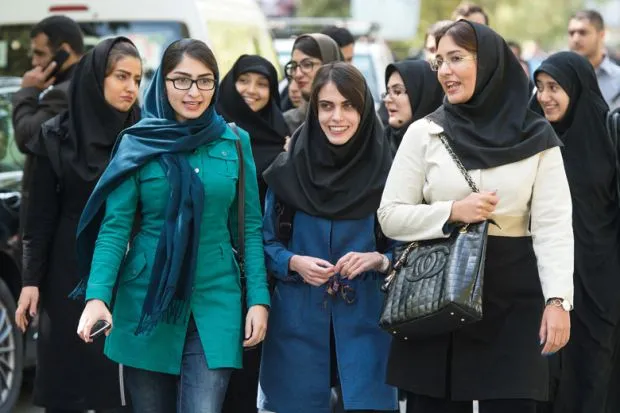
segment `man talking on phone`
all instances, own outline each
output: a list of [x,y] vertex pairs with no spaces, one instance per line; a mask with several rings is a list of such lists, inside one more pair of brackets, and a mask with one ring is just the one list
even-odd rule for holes
[[21,89],[14,94],[12,99],[13,107],[13,113],[12,117],[16,143],[21,152],[27,155],[22,178],[22,208],[20,214],[21,218],[27,205],[28,197],[28,186],[30,163],[28,145],[38,134],[42,124],[67,108],[68,104],[67,92],[74,67],[81,57],[84,51],[83,35],[79,26],[75,21],[65,16],[55,15],[42,20],[33,27],[30,34],[31,44],[31,61],[33,68],[23,75]]

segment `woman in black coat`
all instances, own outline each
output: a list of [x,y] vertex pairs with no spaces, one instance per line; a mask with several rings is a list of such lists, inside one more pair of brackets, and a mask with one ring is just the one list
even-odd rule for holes
[[120,37],[102,41],[78,63],[69,90],[69,109],[43,124],[39,138],[33,144],[31,150],[35,154],[29,186],[31,199],[24,222],[22,288],[16,312],[16,323],[24,332],[31,318],[39,313],[39,336],[37,344],[37,365],[34,393],[34,403],[45,408],[48,413],[80,412],[90,409],[102,410],[119,408],[123,403],[123,391],[120,386],[119,366],[107,359],[103,353],[104,340],[99,340],[93,345],[84,344],[75,333],[84,304],[68,297],[79,281],[75,243],[77,225],[84,206],[106,165],[119,132],[137,121],[139,114],[136,103],[142,72],[141,60],[136,47],[128,39]]
[[618,342],[614,335],[620,320],[620,300],[617,295],[620,288],[620,258],[619,254],[620,214],[618,203],[616,168],[617,152],[606,130],[606,119],[609,109],[600,91],[594,70],[588,60],[574,52],[562,52],[549,56],[534,73],[537,89],[536,100],[532,101],[532,108],[545,115],[564,144],[562,152],[573,204],[573,230],[575,238],[575,309],[571,315],[572,335],[567,347],[559,354],[561,366],[558,391],[553,410],[557,413],[604,413],[608,392],[617,393],[617,389],[609,389],[613,351]]
[[[283,152],[288,133],[288,128],[284,120],[280,106],[280,96],[278,92],[277,72],[269,61],[257,55],[241,55],[221,83],[221,93],[216,110],[229,122],[233,122],[250,134],[253,155],[256,166],[260,200],[263,207],[267,187],[262,175],[278,155]],[[256,413],[261,346],[244,352],[243,369],[233,372],[228,388],[223,408],[224,413]]]
[[383,96],[383,103],[385,104],[388,115],[386,130],[386,137],[394,154],[395,154],[406,131],[411,124],[433,112],[442,104],[444,94],[435,72],[433,72],[428,62],[424,60],[405,60],[387,66],[385,75],[386,91]]
[[221,92],[217,106],[217,112],[223,116],[227,122],[233,122],[250,134],[251,145],[258,176],[261,205],[263,205],[266,191],[266,185],[262,177],[263,172],[267,169],[280,152],[284,152],[284,146],[288,137],[288,128],[284,120],[280,105],[280,96],[278,92],[278,82],[276,69],[268,60],[256,55],[241,55],[221,83]]

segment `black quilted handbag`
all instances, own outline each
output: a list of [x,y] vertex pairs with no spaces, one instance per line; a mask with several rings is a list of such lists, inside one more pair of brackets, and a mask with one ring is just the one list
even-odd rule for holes
[[[489,220],[480,223],[456,225],[448,238],[412,242],[401,246],[395,251],[396,261],[384,285],[386,296],[379,324],[384,329],[394,336],[404,340],[441,334],[453,331],[482,319],[482,292],[488,228]],[[445,136],[440,135],[440,139],[457,165],[473,191],[479,192],[478,188],[450,146]]]

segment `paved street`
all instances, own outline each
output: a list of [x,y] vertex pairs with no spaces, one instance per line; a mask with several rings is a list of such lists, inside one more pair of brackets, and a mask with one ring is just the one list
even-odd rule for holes
[[32,406],[31,400],[32,396],[32,385],[31,381],[28,381],[23,384],[20,400],[14,413],[43,413],[44,411],[43,409]]

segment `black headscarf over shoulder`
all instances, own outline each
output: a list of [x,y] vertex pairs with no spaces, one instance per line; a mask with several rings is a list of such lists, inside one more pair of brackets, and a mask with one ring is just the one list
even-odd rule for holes
[[116,37],[102,41],[86,54],[75,67],[68,94],[69,98],[68,112],[60,116],[65,116],[68,123],[68,134],[57,139],[47,139],[43,142],[37,142],[35,153],[40,153],[44,151],[46,155],[56,154],[60,157],[62,165],[67,166],[85,181],[90,182],[97,181],[108,165],[112,149],[120,132],[138,121],[140,116],[137,101],[128,112],[121,112],[113,107],[106,101],[104,93],[104,82],[106,75],[108,57],[114,45],[120,42],[134,43],[124,37]]
[[390,77],[394,72],[398,72],[402,78],[408,95],[412,113],[412,119],[397,128],[389,126],[386,129],[386,136],[390,143],[393,152],[395,153],[399,146],[404,134],[412,123],[428,115],[436,110],[441,106],[444,95],[443,89],[437,79],[437,73],[433,72],[428,62],[421,60],[405,60],[403,61],[394,63],[387,66],[385,76],[385,80],[386,88]]
[[365,83],[365,100],[359,126],[353,137],[346,144],[337,146],[329,142],[318,121],[317,102],[311,102],[305,122],[293,135],[290,150],[279,155],[264,175],[264,179],[276,196],[287,204],[310,215],[331,219],[361,219],[376,213],[392,161],[392,155],[388,144],[384,137],[381,122],[375,114],[373,96]]
[[547,149],[562,145],[547,121],[528,107],[529,95],[528,79],[519,62],[510,49],[503,38],[487,26],[461,20],[453,24],[470,24],[474,31],[477,41],[477,72],[475,90],[470,100],[464,103],[451,104],[446,97],[442,106],[427,118],[442,126],[454,150],[467,169],[487,169],[523,160]]
[[[278,82],[276,69],[268,60],[256,55],[242,55],[235,63],[229,72],[222,80],[220,97],[216,108],[217,112],[225,118],[227,122],[234,122],[250,134],[252,150],[259,176],[268,167],[278,154],[284,150],[285,138],[288,134],[288,128],[285,122],[280,109],[280,96],[278,90]],[[235,84],[239,76],[248,72],[261,74],[268,79],[270,87],[270,99],[266,106],[258,112],[254,112],[247,104],[237,90]]]
[[[573,224],[575,239],[575,271],[590,297],[603,313],[615,319],[618,309],[617,291],[620,286],[618,255],[618,237],[620,229],[620,216],[618,212],[616,186],[615,151],[606,129],[606,116],[609,109],[600,91],[594,69],[587,59],[573,52],[559,52],[544,61],[534,74],[535,79],[541,73],[546,73],[559,84],[569,97],[569,105],[563,119],[551,124],[564,144],[562,152],[573,204]],[[544,113],[537,99],[532,99],[531,106],[537,112]]]

